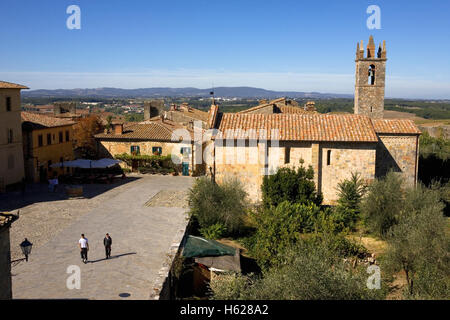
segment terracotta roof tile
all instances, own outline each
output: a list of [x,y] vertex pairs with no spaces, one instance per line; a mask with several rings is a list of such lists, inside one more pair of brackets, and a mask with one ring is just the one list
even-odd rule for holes
[[394,134],[420,134],[420,131],[412,120],[408,119],[374,119],[372,120],[374,128],[377,133]]
[[0,89],[29,89],[28,87],[18,84],[2,81],[0,81]]
[[205,122],[207,122],[208,118],[208,112],[203,111],[195,108],[189,107],[190,108],[182,107],[180,109],[176,110],[169,110],[168,112],[178,113],[176,112],[182,113],[186,116],[191,117],[191,118]]
[[178,129],[186,129],[190,134],[192,139],[193,135],[193,131],[175,122],[168,120],[163,121],[159,118],[160,119],[152,119],[137,123],[124,126],[124,132],[120,135],[114,134],[114,132],[108,133],[107,134],[103,133],[95,135],[95,138],[100,139],[127,139],[148,140],[167,141],[171,141],[173,132]]
[[75,124],[75,122],[67,119],[55,117],[48,115],[37,113],[27,112],[21,111],[22,125],[27,126],[32,129],[40,129],[44,128],[64,126],[71,125]]
[[[365,116],[357,115],[295,114],[242,114],[224,113],[221,118],[220,123],[216,126],[221,133],[216,138],[225,138],[229,135],[235,138],[246,138],[244,131],[253,129],[255,134],[254,139],[266,131],[268,135],[267,139],[271,139],[271,129],[279,129],[279,140],[302,141],[324,141],[377,142],[378,138],[373,128],[370,118]],[[241,131],[236,132],[236,129]]]
[[314,111],[308,111],[301,107],[297,106],[297,103],[294,105],[285,98],[277,98],[279,99],[272,100],[266,103],[261,104],[239,112],[237,112],[241,114],[250,113],[266,107],[273,106],[278,109],[280,110],[278,111],[282,113],[301,114],[306,114],[317,113]]

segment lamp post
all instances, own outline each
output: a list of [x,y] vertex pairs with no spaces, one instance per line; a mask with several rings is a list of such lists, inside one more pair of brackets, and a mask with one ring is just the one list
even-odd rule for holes
[[20,245],[22,251],[25,256],[25,260],[28,261],[28,256],[31,252],[32,247],[32,243],[27,240],[27,238],[25,238],[23,242]]

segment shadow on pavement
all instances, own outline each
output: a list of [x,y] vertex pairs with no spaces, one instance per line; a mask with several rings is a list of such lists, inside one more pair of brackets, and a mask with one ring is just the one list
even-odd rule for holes
[[[65,184],[60,184],[58,187],[56,192],[49,192],[48,188],[48,184],[35,183],[26,185],[25,194],[19,191],[0,194],[0,211],[12,211],[30,205],[34,203],[54,201],[68,200],[69,196],[65,192]],[[109,184],[80,184],[83,188],[83,199],[90,199],[115,188],[120,186],[140,179],[139,177],[125,177],[127,178],[117,180],[116,182]]]
[[132,255],[136,254],[136,252],[129,252],[131,253],[126,253],[112,256],[108,259],[104,258],[95,260],[87,261],[90,263],[94,263],[107,260],[115,259],[123,256]]

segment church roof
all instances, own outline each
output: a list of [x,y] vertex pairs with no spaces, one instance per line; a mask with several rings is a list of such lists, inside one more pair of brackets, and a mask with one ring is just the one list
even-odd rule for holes
[[409,119],[373,119],[372,121],[374,128],[377,133],[384,134],[412,134],[416,135],[421,134],[420,130],[417,127],[413,121]]
[[377,142],[378,139],[370,118],[366,116],[349,114],[350,115],[310,114],[247,114],[225,113],[218,117],[216,128],[220,130],[216,138],[223,138],[232,137],[236,139],[244,139],[248,138],[248,129],[252,132],[250,139],[261,138],[263,134],[267,134],[267,139],[276,138],[272,136],[271,130],[278,130],[278,140],[283,141],[323,141],[346,142]]

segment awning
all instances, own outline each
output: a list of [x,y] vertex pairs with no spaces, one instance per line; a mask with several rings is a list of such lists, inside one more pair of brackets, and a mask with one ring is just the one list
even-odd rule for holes
[[230,246],[225,245],[213,240],[208,240],[204,238],[189,235],[186,240],[184,246],[182,253],[183,257],[206,257],[223,256],[227,255],[234,256],[236,253],[236,249]]

